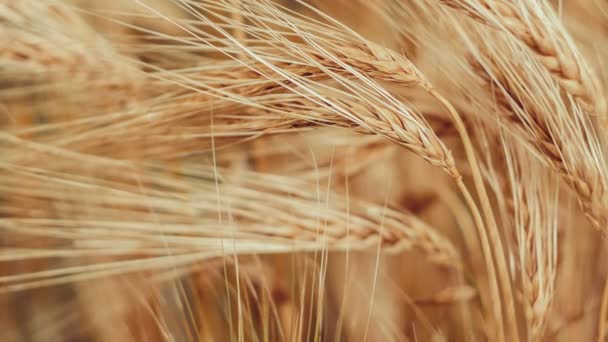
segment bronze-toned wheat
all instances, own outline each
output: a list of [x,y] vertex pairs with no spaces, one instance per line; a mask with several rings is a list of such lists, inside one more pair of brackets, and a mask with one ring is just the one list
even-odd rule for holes
[[0,341],[344,341],[602,341],[608,334],[608,245],[603,238],[608,229],[608,175],[606,147],[606,74],[608,6],[597,1],[383,0],[48,0],[26,1],[0,0]]

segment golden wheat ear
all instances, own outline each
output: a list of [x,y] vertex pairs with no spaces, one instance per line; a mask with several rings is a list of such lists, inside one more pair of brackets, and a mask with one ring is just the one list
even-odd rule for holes
[[513,204],[512,208],[515,228],[515,241],[519,259],[521,290],[521,299],[526,319],[528,338],[533,341],[544,337],[548,313],[553,301],[557,263],[557,239],[559,191],[557,179],[552,175],[536,160],[520,147],[511,147],[505,142],[505,152],[507,156],[507,167],[509,174]]
[[[498,104],[498,111],[507,126],[525,137],[527,141],[537,149],[541,157],[575,192],[585,213],[595,228],[601,231],[605,231],[606,213],[606,169],[602,166],[604,159],[601,145],[593,132],[582,128],[590,125],[590,121],[575,110],[572,116],[558,97],[553,98],[524,95],[535,87],[545,94],[557,91],[539,77],[534,77],[529,73],[525,78],[508,70],[518,70],[513,64],[498,60],[498,57],[485,57],[484,62],[471,61],[473,68],[492,92]],[[566,140],[577,143],[565,144]]]
[[0,8],[0,16],[2,35],[6,44],[0,55],[0,61],[7,67],[3,72],[13,72],[7,75],[17,80],[29,81],[64,82],[69,78],[87,83],[100,83],[112,89],[119,86],[128,87],[125,81],[136,77],[136,73],[130,65],[128,58],[118,52],[111,42],[98,33],[73,9],[60,2],[49,0],[44,0],[34,3],[3,3]]
[[[13,122],[36,122],[46,126],[46,131],[52,131],[58,127],[44,124],[49,123],[58,124],[111,111],[124,109],[134,102],[141,93],[141,74],[131,58],[118,52],[112,42],[101,35],[82,18],[77,10],[60,1],[44,0],[32,3],[4,1],[0,5],[0,39],[3,47],[0,51],[0,76],[5,80],[0,89],[0,99],[6,106],[6,116],[17,117]],[[26,125],[25,129],[43,130],[43,128]],[[25,103],[30,110],[24,110],[19,106]],[[11,124],[10,128],[20,129],[19,125]],[[30,136],[35,136],[34,132]]]
[[[2,186],[11,200],[4,208],[9,217],[1,220],[0,225],[7,233],[7,240],[20,242],[20,248],[2,256],[3,261],[21,262],[30,260],[61,259],[56,267],[41,271],[1,276],[4,291],[13,291],[85,280],[126,273],[187,267],[204,260],[235,254],[271,254],[292,252],[361,250],[377,248],[386,253],[398,253],[409,250],[418,250],[437,263],[458,269],[462,269],[462,262],[453,245],[414,215],[335,194],[319,192],[308,183],[285,177],[240,172],[233,180],[221,176],[222,171],[212,167],[185,169],[182,182],[170,175],[154,172],[155,167],[139,171],[124,163],[105,163],[100,159],[88,162],[113,167],[104,172],[88,173],[86,167],[78,171],[67,163],[70,173],[13,165],[2,165],[7,175]],[[28,246],[28,242],[35,244],[38,239],[47,240],[46,248]],[[43,214],[53,207],[57,208],[53,217]],[[7,186],[17,181],[21,184],[21,190]],[[329,202],[322,207],[318,202],[324,198]],[[67,161],[58,159],[54,165],[59,166]]]
[[605,124],[607,106],[605,98],[600,88],[600,83],[583,58],[558,17],[548,3],[541,1],[522,2],[516,4],[506,1],[490,1],[448,0],[439,2],[459,10],[484,23],[497,28],[501,31],[506,33],[529,48],[535,59],[546,69],[565,91],[579,102],[585,111],[591,114],[599,115]]

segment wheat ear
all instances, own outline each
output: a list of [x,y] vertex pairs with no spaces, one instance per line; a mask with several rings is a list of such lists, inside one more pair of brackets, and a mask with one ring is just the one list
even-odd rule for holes
[[488,25],[496,27],[511,35],[528,47],[537,61],[545,68],[567,93],[574,97],[582,106],[585,111],[599,115],[605,121],[607,106],[605,98],[599,89],[599,82],[590,71],[560,22],[549,5],[541,1],[522,2],[514,3],[502,0],[497,1],[477,0],[438,0],[443,4],[462,11],[473,18]]
[[515,238],[519,259],[522,289],[522,298],[527,325],[528,340],[533,341],[543,339],[547,314],[553,302],[557,260],[557,244],[558,184],[552,176],[542,169],[542,165],[521,147],[511,147],[508,142],[503,141],[504,150],[507,157],[507,167],[511,186],[512,202],[512,211],[515,227]]
[[[180,266],[222,255],[222,246],[235,253],[270,253],[299,251],[364,249],[381,245],[386,252],[395,253],[413,249],[419,250],[438,263],[461,267],[458,254],[449,241],[434,232],[414,215],[354,199],[345,202],[341,195],[321,195],[331,200],[327,205],[319,205],[319,194],[306,183],[289,178],[252,173],[239,173],[232,182],[228,176],[220,178],[220,202],[216,200],[214,178],[218,170],[211,167],[185,170],[184,177],[203,180],[182,182],[156,172],[133,174],[133,169],[129,164],[86,158],[90,162],[113,167],[89,177],[86,170],[77,170],[79,154],[67,153],[52,165],[70,165],[70,173],[40,169],[14,164],[1,164],[7,175],[0,185],[13,199],[7,206],[9,217],[1,221],[0,225],[10,236],[43,237],[55,242],[70,241],[70,246],[30,249],[22,243],[23,250],[3,255],[3,260],[23,260],[56,257],[66,258],[132,256],[127,262],[113,261],[97,265],[84,265],[4,277],[0,278],[6,290],[16,290],[138,270],[164,268],[170,265]],[[55,217],[48,217],[49,205],[56,206]],[[137,255],[149,255],[152,260],[142,259]],[[217,220],[218,211],[226,216]],[[140,182],[134,184],[132,176]],[[9,186],[18,183],[19,187]]]
[[499,106],[498,110],[508,125],[524,136],[527,141],[538,149],[543,159],[554,169],[576,194],[583,211],[594,227],[600,231],[605,232],[608,223],[605,185],[601,175],[593,176],[595,170],[593,164],[587,169],[580,167],[585,165],[573,165],[564,152],[564,147],[554,138],[555,134],[550,125],[543,119],[544,113],[534,104],[520,101],[527,101],[519,95],[513,83],[490,58],[489,63],[485,68],[478,61],[470,60],[472,67],[480,77],[482,83],[491,90]]

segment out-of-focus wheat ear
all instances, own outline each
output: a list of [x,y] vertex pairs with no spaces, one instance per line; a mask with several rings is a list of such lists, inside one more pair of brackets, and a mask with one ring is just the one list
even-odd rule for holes
[[497,28],[515,38],[528,47],[537,61],[546,69],[566,92],[578,101],[586,112],[598,115],[606,124],[607,106],[606,98],[600,88],[600,83],[582,57],[577,48],[554,11],[546,1],[525,1],[516,3],[502,0],[498,1],[478,0],[436,0],[445,5],[459,10],[479,21]]
[[510,207],[515,227],[514,231],[516,246],[515,250],[519,260],[518,264],[521,281],[521,296],[527,327],[528,340],[535,341],[543,338],[548,314],[553,301],[557,263],[557,247],[558,205],[559,201],[557,176],[550,173],[522,147],[503,140],[503,148],[506,158],[512,203]]
[[[218,204],[214,175],[219,171],[213,167],[186,169],[182,180],[155,170],[153,166],[146,172],[138,172],[126,162],[105,163],[101,158],[89,160],[85,165],[73,159],[77,154],[69,151],[66,157],[48,155],[46,161],[58,170],[46,170],[10,163],[1,164],[7,175],[0,180],[0,186],[11,200],[4,208],[8,217],[0,221],[0,227],[24,249],[39,236],[59,243],[34,250],[4,255],[4,261],[15,261],[57,257],[74,262],[71,267],[61,267],[35,272],[0,277],[5,292],[146,270],[156,271],[172,267],[180,267],[229,254],[266,254],[323,250],[332,251],[379,249],[388,253],[417,250],[437,263],[458,269],[462,267],[458,252],[452,244],[410,213],[399,211],[354,199],[347,200],[337,195],[326,196],[332,200],[325,206],[319,206],[319,196],[310,184],[289,178],[251,173],[239,174],[234,185],[225,176],[220,179]],[[91,165],[100,166],[93,176],[90,172]]]
[[[513,301],[513,295],[509,271],[506,260],[506,255],[491,204],[490,200],[485,187],[481,170],[472,141],[462,120],[459,115],[453,107],[448,101],[433,90],[431,92],[447,109],[458,131],[464,147],[467,159],[471,167],[473,181],[479,197],[485,220],[488,233],[489,240],[481,243],[486,243],[493,242],[495,250],[493,259],[498,270],[496,278],[500,286],[503,293],[507,322],[508,331],[505,338],[516,338],[518,329],[515,319],[515,311]],[[461,180],[457,183],[463,193],[467,202],[474,203]],[[496,336],[500,341],[505,337],[499,328]],[[483,236],[480,231],[480,239]]]
[[[22,98],[27,99],[37,93],[51,93],[51,98],[57,97],[61,98],[82,97],[81,102],[107,102],[109,108],[114,108],[117,103],[128,103],[135,98],[140,75],[137,69],[127,56],[120,54],[111,43],[89,26],[80,15],[66,4],[51,0],[43,0],[30,3],[5,1],[0,4],[0,39],[3,47],[0,51],[0,65],[4,66],[0,71],[0,75],[12,80],[0,90],[0,95],[3,99]],[[48,100],[49,106],[54,100]],[[93,94],[93,89],[100,92]],[[85,89],[92,93],[84,93]]]
[[[329,248],[349,249],[349,238],[356,245],[360,243],[362,247],[372,247],[380,245],[386,253],[397,253],[413,249],[422,252],[435,262],[460,268],[462,262],[456,248],[444,237],[437,233],[415,215],[406,211],[399,211],[370,203],[361,199],[354,198],[348,199],[339,194],[316,194],[310,190],[310,183],[287,177],[261,174],[253,172],[245,172],[236,176],[234,185],[230,186],[230,176],[226,177],[224,194],[245,197],[232,204],[255,208],[246,200],[250,195],[252,200],[258,196],[262,199],[266,199],[278,209],[283,205],[287,206],[284,211],[298,213],[302,215],[312,215],[324,222],[326,231],[319,231],[312,226],[304,228],[305,220],[300,224],[303,229],[301,237],[305,240],[313,237],[314,234],[307,237],[306,231],[323,234],[313,238],[321,242],[325,238]],[[319,206],[312,204],[319,200],[319,196],[330,198],[327,208],[318,213],[307,210]],[[282,201],[280,194],[290,194],[293,200]],[[411,229],[403,229],[399,227],[411,227]],[[348,222],[349,229],[343,222]]]

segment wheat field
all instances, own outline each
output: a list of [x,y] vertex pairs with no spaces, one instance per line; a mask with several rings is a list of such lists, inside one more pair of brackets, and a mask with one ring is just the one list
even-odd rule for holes
[[608,1],[595,0],[0,0],[0,341],[172,341],[501,341],[607,341],[608,337]]

